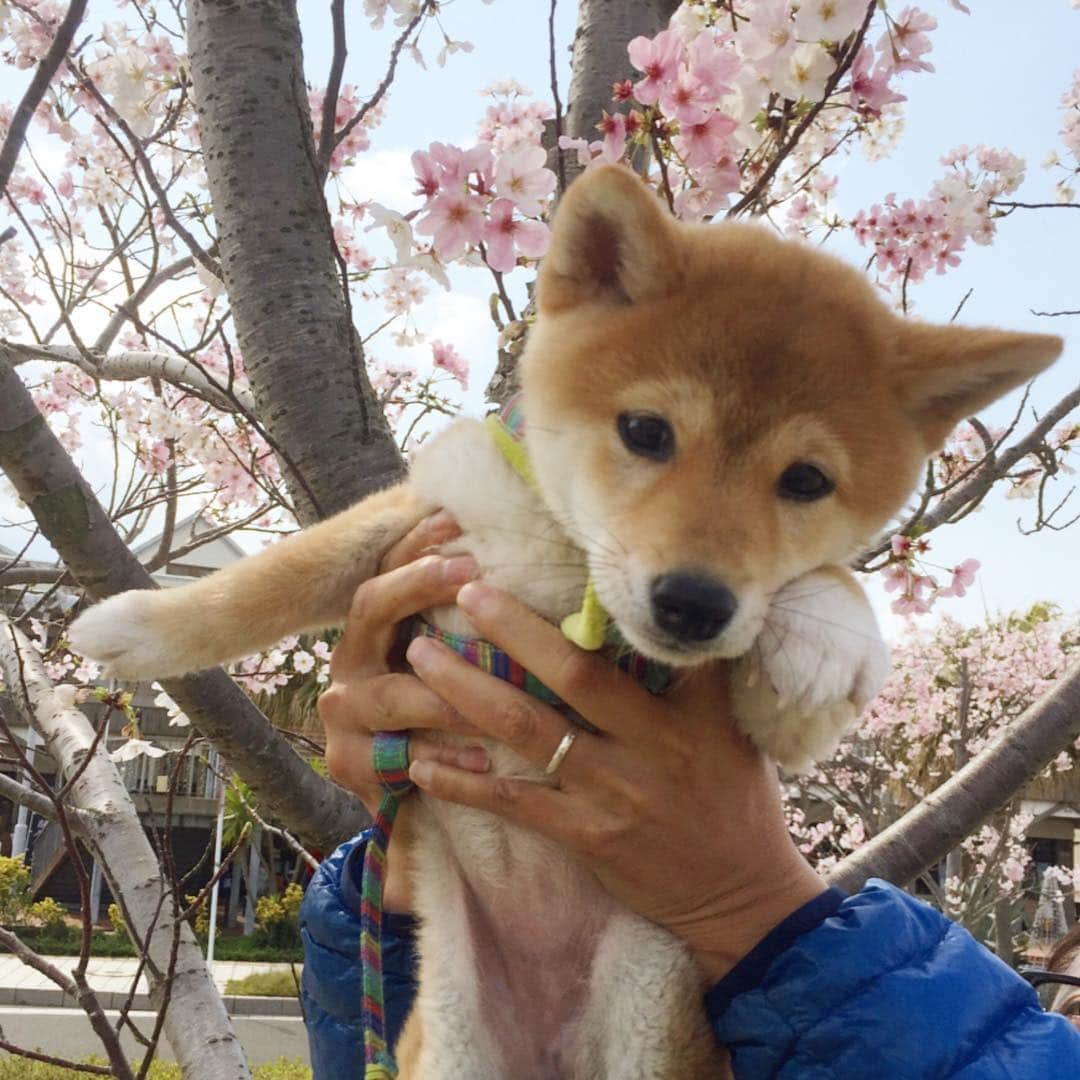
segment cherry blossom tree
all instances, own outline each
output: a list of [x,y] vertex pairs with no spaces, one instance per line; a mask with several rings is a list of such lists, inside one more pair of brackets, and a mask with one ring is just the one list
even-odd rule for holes
[[[919,6],[852,0],[578,0],[570,85],[563,89],[553,0],[549,20],[550,84],[537,96],[510,78],[491,83],[472,140],[415,147],[415,189],[388,206],[349,186],[349,165],[369,154],[403,65],[429,62],[452,69],[480,5],[472,0],[330,0],[323,32],[332,45],[328,71],[307,83],[296,0],[72,2],[25,0],[0,6],[3,61],[35,72],[21,103],[0,109],[4,230],[0,235],[0,464],[27,529],[19,553],[0,567],[16,621],[43,649],[42,679],[89,687],[100,672],[66,648],[60,593],[97,599],[151,582],[149,575],[192,550],[176,540],[179,515],[199,511],[202,541],[237,531],[268,541],[328,515],[404,475],[411,446],[460,408],[463,393],[486,359],[491,400],[505,400],[532,318],[530,287],[557,199],[579,171],[616,161],[636,170],[683,221],[752,217],[815,244],[846,233],[864,250],[868,272],[902,312],[929,275],[958,274],[971,247],[991,244],[1016,211],[1074,213],[1080,158],[1080,72],[1063,75],[1060,145],[1051,150],[1037,203],[1017,200],[1028,166],[1005,147],[956,147],[928,191],[887,194],[848,218],[838,211],[839,162],[887,156],[899,136],[907,86],[929,76],[937,20],[980,17],[955,0]],[[979,925],[1022,867],[1022,821],[1000,809],[1030,776],[1062,765],[1080,731],[1080,671],[1066,662],[1076,631],[1050,618],[1031,626],[964,631],[950,623],[902,645],[896,675],[839,756],[793,794],[792,822],[810,852],[849,886],[876,872],[905,883],[950,858],[937,898],[948,911]],[[901,520],[856,560],[895,595],[894,610],[915,617],[972,586],[979,552],[951,567],[934,566],[934,532],[960,523],[997,490],[1031,501],[1030,529],[1065,528],[1070,513],[1057,483],[1076,459],[1080,389],[1047,403],[1032,422],[1025,402],[1004,428],[971,418],[929,465],[923,487]],[[272,725],[252,697],[315,690],[325,678],[332,639],[292,639],[233,668],[163,683],[161,700],[213,743],[248,787],[264,819],[325,850],[365,820],[358,802],[310,767],[311,743]],[[418,315],[462,274],[487,283],[499,356],[465,361],[452,339],[424,340]],[[350,73],[348,42],[389,29],[388,52],[380,72]],[[182,1018],[200,999],[179,986],[169,1008]],[[139,562],[130,549],[157,532],[156,552]],[[922,696],[929,671],[951,672],[932,697]],[[881,778],[881,802],[859,802],[871,776]],[[60,561],[29,557],[40,537]],[[119,896],[135,884],[112,863]],[[1018,685],[993,665],[1012,656]],[[136,734],[127,752],[153,752]],[[835,805],[827,828],[814,814]]]
[[[886,684],[833,757],[790,789],[789,823],[805,854],[826,874],[921,803],[972,760],[1007,735],[1017,719],[1059,683],[1080,649],[1080,623],[1043,604],[1028,611],[967,629],[946,616],[931,632],[916,630],[893,651],[893,669]],[[917,880],[939,908],[994,945],[1002,956],[1012,957],[1012,924],[1018,920],[1020,900],[1039,889],[1032,877],[1032,858],[1023,838],[1033,819],[1021,809],[1020,791],[1001,790],[1002,804],[945,856],[939,868],[924,867]],[[1046,778],[1067,773],[1076,766],[1078,745],[1068,743],[1040,772]],[[1073,871],[1055,867],[1054,873],[1073,890],[1080,880]]]

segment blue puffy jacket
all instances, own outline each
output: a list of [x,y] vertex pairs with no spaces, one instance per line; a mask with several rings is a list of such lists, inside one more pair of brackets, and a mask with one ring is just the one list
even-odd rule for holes
[[[737,1080],[830,1080],[952,1078],[967,1080],[1080,1080],[1080,1036],[1063,1017],[1043,1013],[1033,990],[963,929],[891,885],[875,880],[854,897],[831,889],[785,919],[705,997],[705,1006],[719,1043],[729,1047]],[[359,872],[365,835],[340,847],[320,868],[309,887],[300,914],[305,953],[302,989],[315,1080],[355,1080],[363,1054],[360,1027],[359,917]],[[389,915],[384,928],[384,971],[388,1037],[393,1045],[415,994],[412,920]]]

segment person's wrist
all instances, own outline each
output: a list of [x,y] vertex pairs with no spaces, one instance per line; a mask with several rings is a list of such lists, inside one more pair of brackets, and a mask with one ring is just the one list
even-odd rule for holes
[[716,903],[715,908],[683,926],[674,928],[697,960],[706,986],[713,985],[725,976],[772,930],[790,915],[827,890],[827,885],[791,845],[786,857],[740,888],[726,892]]

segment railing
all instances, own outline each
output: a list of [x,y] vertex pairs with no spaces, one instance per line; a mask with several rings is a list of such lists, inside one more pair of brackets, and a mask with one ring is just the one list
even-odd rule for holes
[[36,895],[63,860],[66,853],[62,831],[59,825],[54,821],[48,823],[35,837],[31,850],[31,895]]

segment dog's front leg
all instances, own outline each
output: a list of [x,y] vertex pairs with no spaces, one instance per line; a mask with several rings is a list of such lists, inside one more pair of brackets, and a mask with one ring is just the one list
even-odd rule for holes
[[628,912],[616,914],[605,929],[597,950],[590,978],[588,1002],[580,1025],[574,1080],[719,1080],[729,1076],[705,1017],[701,977],[689,953],[676,938],[654,924]]
[[847,569],[827,567],[805,574],[775,593],[762,631],[751,650],[736,663],[732,679],[733,704],[740,727],[764,751],[790,771],[803,771],[831,754],[858,713],[878,691],[889,670],[889,655],[866,596]]

